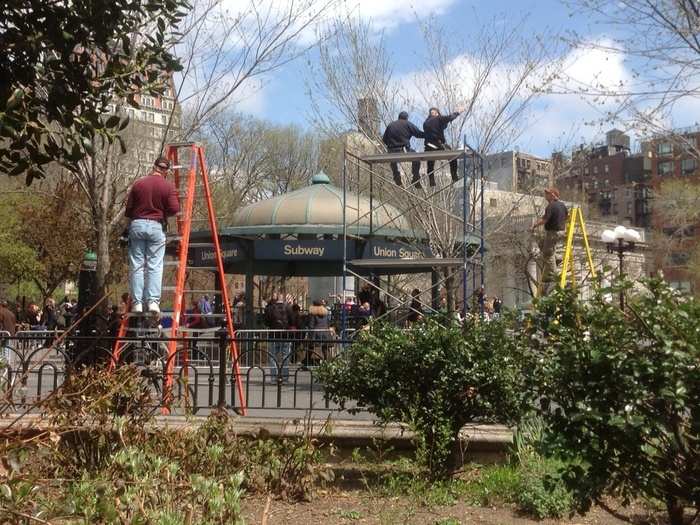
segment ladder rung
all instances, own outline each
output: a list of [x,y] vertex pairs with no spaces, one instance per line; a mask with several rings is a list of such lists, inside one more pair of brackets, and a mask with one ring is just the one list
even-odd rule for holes
[[[203,267],[193,266],[186,266],[186,269],[199,270],[205,270],[214,271],[218,270],[218,267],[212,266]],[[179,261],[177,260],[173,260],[171,261],[166,261],[164,262],[164,266],[172,267],[175,266],[179,266]]]
[[196,313],[198,314],[188,313],[181,314],[185,317],[201,316],[202,317],[225,318],[226,314],[225,313],[217,314],[216,313],[206,314]]
[[[209,221],[209,218],[192,218],[191,217],[190,222],[196,222]],[[184,217],[184,213],[179,213],[175,215],[178,217]]]
[[[213,294],[221,294],[221,292],[213,289],[184,289],[182,293],[192,293]],[[176,286],[163,286],[162,289],[164,291],[176,291]]]
[[171,148],[175,148],[190,147],[197,145],[197,143],[195,142],[177,142],[175,143],[169,143],[168,142],[167,147]]
[[200,248],[215,247],[215,243],[200,243],[192,242],[194,243],[189,243],[188,247],[191,248]]

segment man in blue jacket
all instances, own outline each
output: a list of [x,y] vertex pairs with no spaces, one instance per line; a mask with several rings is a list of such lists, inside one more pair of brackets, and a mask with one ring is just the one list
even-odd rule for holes
[[[383,141],[389,153],[398,152],[410,152],[414,151],[409,144],[412,137],[420,138],[424,138],[424,133],[408,120],[408,114],[405,110],[398,115],[398,120],[394,121],[387,126],[383,136]],[[421,188],[420,181],[420,161],[412,161],[412,185]],[[395,182],[398,186],[402,186],[402,182],[397,163],[391,162],[391,168]]]
[[[458,117],[462,111],[460,107],[457,111],[443,117],[437,108],[434,107],[429,109],[429,115],[423,124],[424,142],[424,148],[425,152],[451,149],[450,145],[446,143],[444,132],[449,123]],[[450,170],[453,183],[458,180],[458,170],[457,159],[450,160]],[[435,186],[434,169],[435,161],[427,161],[427,168],[430,182],[430,186]]]

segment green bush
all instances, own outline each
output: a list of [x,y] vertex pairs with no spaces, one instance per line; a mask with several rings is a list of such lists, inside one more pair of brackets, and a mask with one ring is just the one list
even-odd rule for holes
[[[683,524],[683,506],[700,507],[700,305],[696,299],[682,297],[660,281],[649,281],[644,292],[632,298],[624,312],[606,299],[611,290],[601,289],[589,302],[581,302],[570,292],[560,292],[540,303],[535,313],[526,321],[522,339],[523,347],[533,352],[536,362],[529,388],[540,402],[539,412],[548,430],[545,436],[547,455],[563,459],[563,478],[573,492],[578,510],[585,511],[605,494],[620,498],[624,503],[638,497],[665,502],[672,525]],[[629,284],[621,283],[616,288],[630,288]]]
[[366,407],[383,422],[403,422],[416,432],[418,457],[434,477],[443,477],[450,474],[461,462],[461,444],[458,438],[459,430],[468,422],[485,422],[512,423],[518,419],[527,401],[523,398],[525,353],[520,353],[514,338],[508,334],[506,322],[482,323],[475,319],[461,330],[457,325],[444,326],[431,318],[407,331],[388,325],[374,326],[371,331],[359,335],[354,344],[337,358],[322,365],[320,376],[329,398],[341,404],[353,399],[359,407]]
[[517,464],[518,483],[515,492],[514,500],[520,511],[539,519],[550,518],[560,518],[573,512],[574,508],[573,496],[561,477],[561,472],[565,470],[567,464],[555,457],[546,457],[541,454],[542,449],[545,444],[547,430],[543,421],[538,418],[528,418],[522,420],[514,432],[514,445],[513,456]]
[[123,366],[111,371],[107,369],[86,368],[79,372],[70,374],[57,392],[46,401],[44,406],[49,424],[60,431],[60,439],[53,455],[53,473],[60,477],[79,475],[85,470],[96,470],[102,467],[116,452],[124,447],[145,440],[147,426],[151,421],[157,408],[148,385],[135,366]]
[[573,497],[561,479],[560,472],[566,465],[562,462],[556,459],[541,457],[533,457],[520,464],[518,471],[519,480],[516,500],[519,510],[538,519],[551,518],[560,518],[570,513],[573,509]]

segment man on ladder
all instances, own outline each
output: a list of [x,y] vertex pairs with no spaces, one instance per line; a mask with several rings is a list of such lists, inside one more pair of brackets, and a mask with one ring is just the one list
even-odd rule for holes
[[549,188],[544,190],[544,196],[548,203],[543,217],[533,224],[532,229],[533,230],[540,226],[544,225],[545,234],[541,250],[541,258],[542,276],[540,280],[542,288],[542,294],[546,295],[554,288],[557,278],[556,249],[566,225],[568,211],[565,204],[559,200],[559,191],[555,188]]
[[131,312],[141,314],[145,302],[149,313],[159,314],[162,283],[163,263],[166,242],[165,227],[167,218],[179,212],[179,202],[177,190],[173,183],[165,179],[170,168],[170,161],[165,157],[160,157],[156,160],[153,171],[136,181],[128,194],[126,208],[126,215],[130,220],[128,253],[131,296]]

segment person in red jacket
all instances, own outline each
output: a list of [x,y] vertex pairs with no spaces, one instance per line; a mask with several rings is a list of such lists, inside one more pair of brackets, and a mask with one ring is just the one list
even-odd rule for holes
[[129,271],[132,300],[132,312],[142,313],[145,302],[149,312],[158,313],[161,294],[163,266],[166,240],[164,229],[167,218],[179,212],[179,201],[177,191],[173,183],[165,179],[170,168],[170,162],[166,157],[160,157],[156,161],[153,169],[148,175],[137,180],[133,185],[127,197],[126,216],[130,219],[129,232]]

